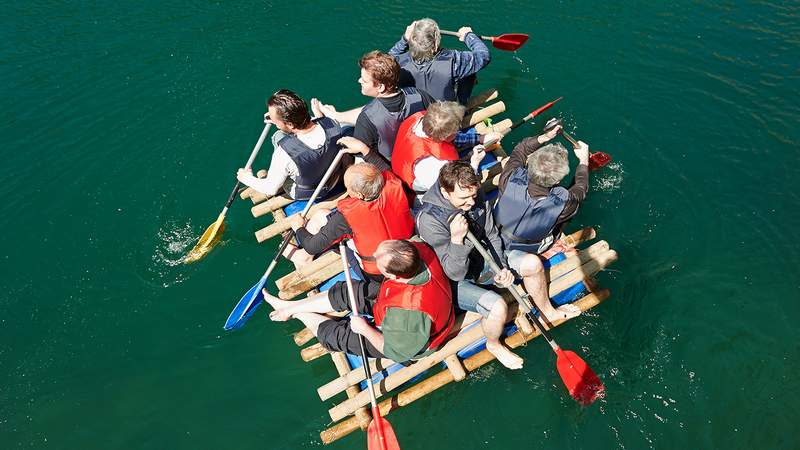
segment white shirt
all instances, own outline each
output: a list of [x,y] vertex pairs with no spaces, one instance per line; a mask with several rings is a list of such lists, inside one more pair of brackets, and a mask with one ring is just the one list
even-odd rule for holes
[[[273,152],[267,176],[263,179],[250,175],[244,176],[241,181],[246,185],[268,196],[274,196],[283,188],[293,198],[295,193],[295,185],[294,181],[299,175],[299,169],[291,158],[283,148],[276,143],[287,134],[279,131],[273,135],[274,152]],[[316,123],[314,127],[310,132],[295,135],[301,142],[310,148],[315,149],[322,147],[326,141],[324,128]]]
[[[441,160],[432,156],[428,156],[418,160],[414,165],[413,171],[415,179],[411,188],[417,192],[427,192],[433,184],[437,181],[441,168],[450,161],[446,160]],[[418,120],[416,124],[411,128],[416,136],[427,138],[427,136],[422,129],[421,120]]]

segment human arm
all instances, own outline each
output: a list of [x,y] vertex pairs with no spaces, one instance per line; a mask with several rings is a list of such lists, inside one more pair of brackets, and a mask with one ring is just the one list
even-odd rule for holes
[[388,51],[388,54],[396,58],[403,53],[408,52],[408,41],[414,28],[416,21],[414,21],[406,27],[403,35],[399,41]]
[[465,219],[461,215],[453,220],[458,228],[458,235],[451,236],[451,229],[454,225],[448,227],[424,212],[419,215],[417,224],[420,237],[427,243],[432,246],[448,278],[455,281],[459,281],[464,279],[469,268],[469,255],[472,249],[464,243],[465,230],[460,221]]
[[579,163],[576,169],[572,184],[569,188],[569,199],[566,204],[559,217],[559,221],[566,220],[574,215],[580,204],[585,198],[588,193],[588,180],[589,146],[582,141],[578,141],[579,147],[574,150],[575,155],[578,157]]
[[273,196],[282,190],[284,183],[291,173],[296,173],[296,166],[286,152],[281,147],[277,146],[272,156],[267,176],[264,179],[255,177],[250,169],[240,169],[237,173],[237,180],[263,194],[269,196]]
[[312,255],[316,255],[321,253],[337,242],[344,236],[351,235],[352,230],[341,212],[336,211],[329,216],[326,224],[322,227],[318,233],[312,234],[306,230],[304,226],[296,227],[296,223],[291,223],[293,229],[295,229],[297,237],[303,248],[306,252]]
[[361,316],[352,316],[350,319],[350,324],[352,331],[365,337],[372,346],[380,352],[385,355],[384,350],[384,337],[381,331],[373,327]]
[[476,73],[488,65],[491,60],[491,53],[485,43],[472,31],[470,27],[463,27],[458,31],[459,39],[463,41],[469,49],[468,51],[454,51],[453,70],[452,76],[456,81]]
[[364,106],[345,111],[339,111],[332,105],[324,104],[316,98],[311,98],[311,106],[314,116],[318,118],[323,116],[328,117],[344,125],[354,125],[363,107]]
[[354,137],[345,136],[341,138],[336,142],[341,145],[342,145],[347,152],[356,155],[361,155],[365,162],[375,165],[380,172],[391,170],[391,166],[389,164],[378,151],[374,151],[367,145],[365,143]]

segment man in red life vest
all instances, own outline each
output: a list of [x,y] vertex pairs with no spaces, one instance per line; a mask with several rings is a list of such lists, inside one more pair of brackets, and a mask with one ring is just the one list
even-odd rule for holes
[[444,343],[454,324],[455,318],[449,282],[433,250],[424,243],[396,240],[389,240],[381,243],[375,252],[375,264],[385,279],[382,284],[354,281],[354,293],[359,313],[374,316],[374,327],[362,317],[332,319],[324,314],[336,311],[350,311],[350,304],[346,289],[331,289],[306,299],[295,301],[284,301],[271,296],[264,290],[264,298],[275,310],[269,315],[273,321],[285,321],[291,318],[300,319],[326,349],[360,354],[358,335],[364,335],[367,356],[374,358],[386,357],[398,362],[421,357],[435,350]]
[[[464,116],[465,108],[456,102],[434,102],[427,110],[413,114],[401,124],[397,134],[391,163],[393,171],[412,189],[418,193],[425,193],[436,181],[441,167],[448,162],[459,159],[458,149],[471,147],[489,140],[499,140],[503,136],[498,133],[491,133],[484,136],[472,133],[460,133],[459,129]],[[471,164],[476,171],[485,154],[482,146],[476,148],[471,157]]]
[[[378,153],[366,150],[365,159],[372,162],[359,163],[348,168],[344,176],[345,184],[349,196],[339,201],[335,213],[328,210],[318,211],[311,219],[307,228],[299,215],[290,216],[290,223],[303,250],[295,250],[289,256],[292,261],[301,265],[310,262],[312,255],[318,255],[344,238],[351,238],[364,273],[375,281],[382,281],[382,275],[375,265],[374,251],[383,240],[410,238],[414,232],[414,222],[409,209],[409,203],[399,179],[389,171],[388,165]],[[346,137],[339,140],[340,144],[352,151],[364,151],[366,145],[351,137]]]

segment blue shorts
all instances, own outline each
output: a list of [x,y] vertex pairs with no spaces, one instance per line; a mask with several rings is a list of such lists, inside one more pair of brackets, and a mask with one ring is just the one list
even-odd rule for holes
[[497,301],[504,301],[502,296],[487,287],[492,285],[494,275],[486,264],[478,281],[463,280],[457,282],[455,288],[453,289],[455,302],[459,309],[467,311],[480,313],[482,317],[488,317],[490,311]]
[[520,269],[523,259],[529,255],[530,253],[519,250],[506,250],[505,255],[510,269],[514,274],[518,278],[520,278]]

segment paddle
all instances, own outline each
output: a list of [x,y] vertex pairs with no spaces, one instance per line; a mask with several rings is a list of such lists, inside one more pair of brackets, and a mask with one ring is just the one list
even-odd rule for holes
[[[241,183],[237,181],[222,211],[214,223],[209,226],[201,236],[197,243],[187,255],[183,258],[183,263],[190,263],[195,262],[203,258],[214,246],[220,239],[224,231],[224,219],[230,206],[231,206],[240,187]],[[273,123],[267,123],[264,128],[245,166],[246,170],[250,168],[262,146]]]
[[[259,281],[249,290],[245,293],[230,314],[224,326],[224,330],[228,330],[240,328],[246,322],[263,300],[262,290],[269,276],[276,266],[280,256],[285,250],[295,233],[294,230],[290,230],[287,234],[274,257],[271,261],[266,271]],[[301,213],[301,217],[305,218],[317,197],[338,165],[343,155],[348,152],[340,149],[332,163],[315,189]]]
[[[588,405],[604,395],[604,385],[594,372],[578,355],[571,351],[561,349],[545,329],[539,318],[533,312],[534,306],[527,295],[522,296],[513,285],[506,288],[525,311],[527,317],[536,327],[540,333],[547,341],[557,356],[557,369],[562,380],[573,398],[583,405]],[[467,237],[489,265],[492,271],[499,273],[501,269],[493,258],[472,233],[468,230]]]
[[527,121],[531,120],[544,111],[548,109],[561,100],[564,97],[560,97],[555,100],[548,103],[534,110],[526,116],[513,124],[508,130],[504,131],[504,135],[508,133],[512,130],[519,127]]
[[[589,169],[593,171],[603,167],[611,162],[612,158],[609,154],[602,152],[595,152],[589,155]],[[544,131],[546,132],[557,126],[562,124],[561,120],[556,118],[552,118],[545,124]],[[578,142],[571,135],[564,131],[563,126],[560,133],[572,144],[574,148],[578,148]]]
[[[380,411],[377,405],[372,376],[365,349],[364,337],[359,334],[359,343],[361,352],[361,356],[370,395],[372,418],[367,430],[368,444],[368,450],[387,450],[400,449],[396,436],[389,422],[380,415]],[[354,317],[358,317],[359,315],[351,278],[344,242],[340,242],[339,249],[346,281],[348,294],[351,305],[351,310]]]
[[[495,36],[480,36],[479,34],[480,39],[491,42],[494,47],[501,50],[510,51],[515,51],[525,44],[529,37],[527,34],[515,33],[509,33],[494,37]],[[446,35],[459,37],[459,33],[452,31],[440,30],[440,34]]]

